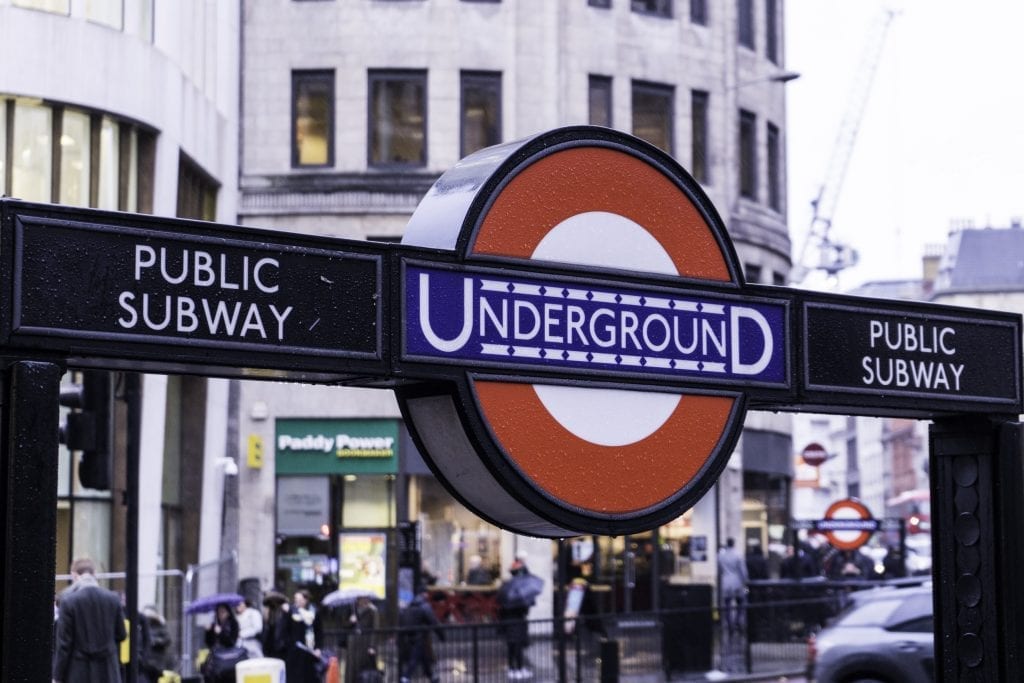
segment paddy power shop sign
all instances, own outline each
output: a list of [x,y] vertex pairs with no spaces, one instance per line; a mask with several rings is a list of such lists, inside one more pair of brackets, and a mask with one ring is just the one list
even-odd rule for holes
[[399,441],[398,421],[391,419],[278,419],[275,426],[275,451],[276,473],[282,475],[386,473],[397,472]]
[[[749,409],[915,417],[937,419],[932,438],[933,510],[937,557],[937,624],[952,635],[936,647],[945,672],[965,666],[981,679],[1021,679],[1013,656],[1024,632],[1009,615],[1024,614],[1024,589],[1015,594],[1016,546],[1024,496],[1024,473],[999,470],[1019,461],[1024,441],[1013,421],[1022,412],[1021,317],[1007,313],[839,296],[746,283],[725,226],[702,189],[669,155],[631,136],[601,128],[572,126],[476,152],[442,175],[414,212],[401,245],[349,241],[204,223],[0,200],[0,351],[8,363],[0,420],[10,427],[0,457],[6,475],[4,613],[42,615],[4,628],[4,651],[21,653],[8,680],[42,680],[52,635],[50,618],[38,608],[52,600],[52,582],[31,568],[53,566],[54,526],[37,511],[56,507],[57,404],[60,374],[65,366],[340,384],[394,389],[412,436],[437,477],[476,514],[515,532],[547,537],[639,532],[675,519],[706,493],[726,465]],[[274,438],[280,473],[393,462],[397,431],[282,422]],[[977,619],[957,619],[956,600],[967,600]]]

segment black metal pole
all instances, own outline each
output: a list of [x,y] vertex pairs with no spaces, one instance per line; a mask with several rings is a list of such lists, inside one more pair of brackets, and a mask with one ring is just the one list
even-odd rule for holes
[[0,549],[4,570],[0,578],[0,612],[2,616],[2,638],[0,642],[0,681],[7,683],[51,680],[51,656],[53,644],[53,615],[50,606],[54,600],[58,458],[59,390],[62,368],[54,363],[18,361],[3,369],[0,411],[0,481],[3,539]]
[[1021,555],[1021,494],[1022,488],[1020,426],[993,419],[950,419],[936,421],[930,432],[931,509],[932,515],[936,677],[939,682],[1020,680],[1019,649],[1021,636],[1019,623],[1020,599],[1019,577],[1020,565],[1014,559]]
[[557,556],[555,581],[556,585],[554,611],[554,627],[556,632],[558,680],[561,683],[567,683],[567,676],[566,641],[567,637],[565,625],[565,614],[567,594],[566,585],[568,577],[569,548],[565,539],[559,539],[557,543]]
[[136,683],[139,679],[139,663],[142,652],[141,633],[138,604],[138,532],[141,442],[141,376],[137,373],[129,372],[124,374],[124,397],[126,405],[127,428],[126,449],[126,492],[127,504],[126,527],[126,604],[131,634],[130,645],[131,649],[127,672],[127,683]]

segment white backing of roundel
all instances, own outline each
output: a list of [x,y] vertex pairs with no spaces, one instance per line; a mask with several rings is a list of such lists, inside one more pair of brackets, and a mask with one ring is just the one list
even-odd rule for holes
[[[535,384],[534,388],[545,408],[563,427],[581,439],[602,446],[622,446],[637,442],[656,432],[674,412],[681,398],[676,394],[644,392],[627,390],[573,387]],[[673,275],[679,275],[672,259],[657,240],[642,226],[627,218],[613,213],[596,211],[574,215],[555,226],[538,244],[532,255],[532,259]]]

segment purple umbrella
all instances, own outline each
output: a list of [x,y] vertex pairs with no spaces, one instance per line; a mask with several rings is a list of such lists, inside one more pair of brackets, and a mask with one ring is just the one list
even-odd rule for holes
[[219,593],[196,599],[187,605],[185,613],[190,615],[194,614],[214,611],[218,605],[225,604],[232,608],[236,605],[244,600],[244,597],[236,593]]

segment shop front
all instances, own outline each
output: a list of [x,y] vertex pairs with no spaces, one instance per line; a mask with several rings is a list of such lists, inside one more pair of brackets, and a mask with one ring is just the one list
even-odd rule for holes
[[397,481],[400,445],[398,419],[303,419],[281,418],[275,423],[276,484],[275,586],[289,595],[299,588],[308,589],[316,600],[339,588],[367,590],[383,600],[388,599],[387,590],[396,571],[393,548],[395,544]]

